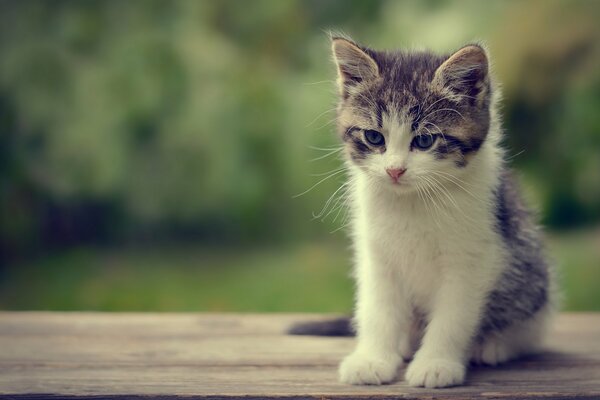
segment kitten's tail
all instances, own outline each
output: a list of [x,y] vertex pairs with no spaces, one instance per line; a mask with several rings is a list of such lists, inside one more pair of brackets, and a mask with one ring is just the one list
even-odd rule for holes
[[350,318],[346,317],[336,319],[321,321],[304,322],[293,325],[288,331],[288,334],[295,335],[326,336],[353,336],[355,335]]

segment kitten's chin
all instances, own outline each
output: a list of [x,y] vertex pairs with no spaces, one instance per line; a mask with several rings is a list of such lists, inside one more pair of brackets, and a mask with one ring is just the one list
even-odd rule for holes
[[407,195],[417,193],[416,187],[409,183],[401,181],[397,183],[393,183],[389,181],[384,181],[386,182],[382,182],[382,186],[388,191],[392,192],[399,195]]

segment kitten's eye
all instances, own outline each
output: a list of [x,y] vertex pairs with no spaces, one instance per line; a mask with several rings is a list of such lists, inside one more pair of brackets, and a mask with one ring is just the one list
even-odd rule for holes
[[432,135],[428,134],[426,135],[420,135],[416,136],[413,140],[413,146],[420,150],[426,150],[430,148],[433,144],[435,141],[437,137],[437,135]]
[[365,130],[364,133],[365,139],[372,145],[377,146],[381,146],[385,144],[385,140],[383,135],[379,132],[374,130]]

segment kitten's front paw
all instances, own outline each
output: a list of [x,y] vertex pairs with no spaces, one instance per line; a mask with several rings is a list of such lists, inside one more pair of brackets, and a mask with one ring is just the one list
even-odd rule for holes
[[378,358],[355,352],[344,359],[340,365],[339,370],[340,381],[344,383],[355,385],[378,385],[388,383],[397,378],[397,371],[401,361],[399,357],[394,357]]
[[464,365],[458,362],[444,359],[426,358],[420,358],[417,356],[409,366],[406,372],[405,378],[409,386],[417,387],[438,388],[458,385],[464,382],[466,369]]

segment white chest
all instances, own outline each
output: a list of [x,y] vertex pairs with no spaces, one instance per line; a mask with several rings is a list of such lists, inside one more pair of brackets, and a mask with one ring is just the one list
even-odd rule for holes
[[424,210],[419,205],[409,201],[403,202],[399,200],[391,204],[364,204],[359,207],[356,224],[356,240],[364,242],[357,243],[357,247],[362,248],[363,256],[369,259],[364,264],[372,268],[378,268],[386,271],[386,275],[396,280],[402,292],[407,294],[414,305],[424,310],[428,309],[440,284],[444,260],[442,243],[446,239],[441,223],[423,214]]
[[355,246],[358,251],[359,268],[370,268],[383,272],[380,275],[396,281],[399,288],[413,305],[426,311],[430,308],[444,277],[457,272],[463,267],[481,259],[483,269],[493,268],[483,257],[496,254],[497,237],[492,227],[490,213],[485,203],[474,204],[471,197],[454,194],[455,201],[464,209],[449,208],[436,211],[424,204],[418,196],[397,196],[365,191],[358,193],[354,225]]

